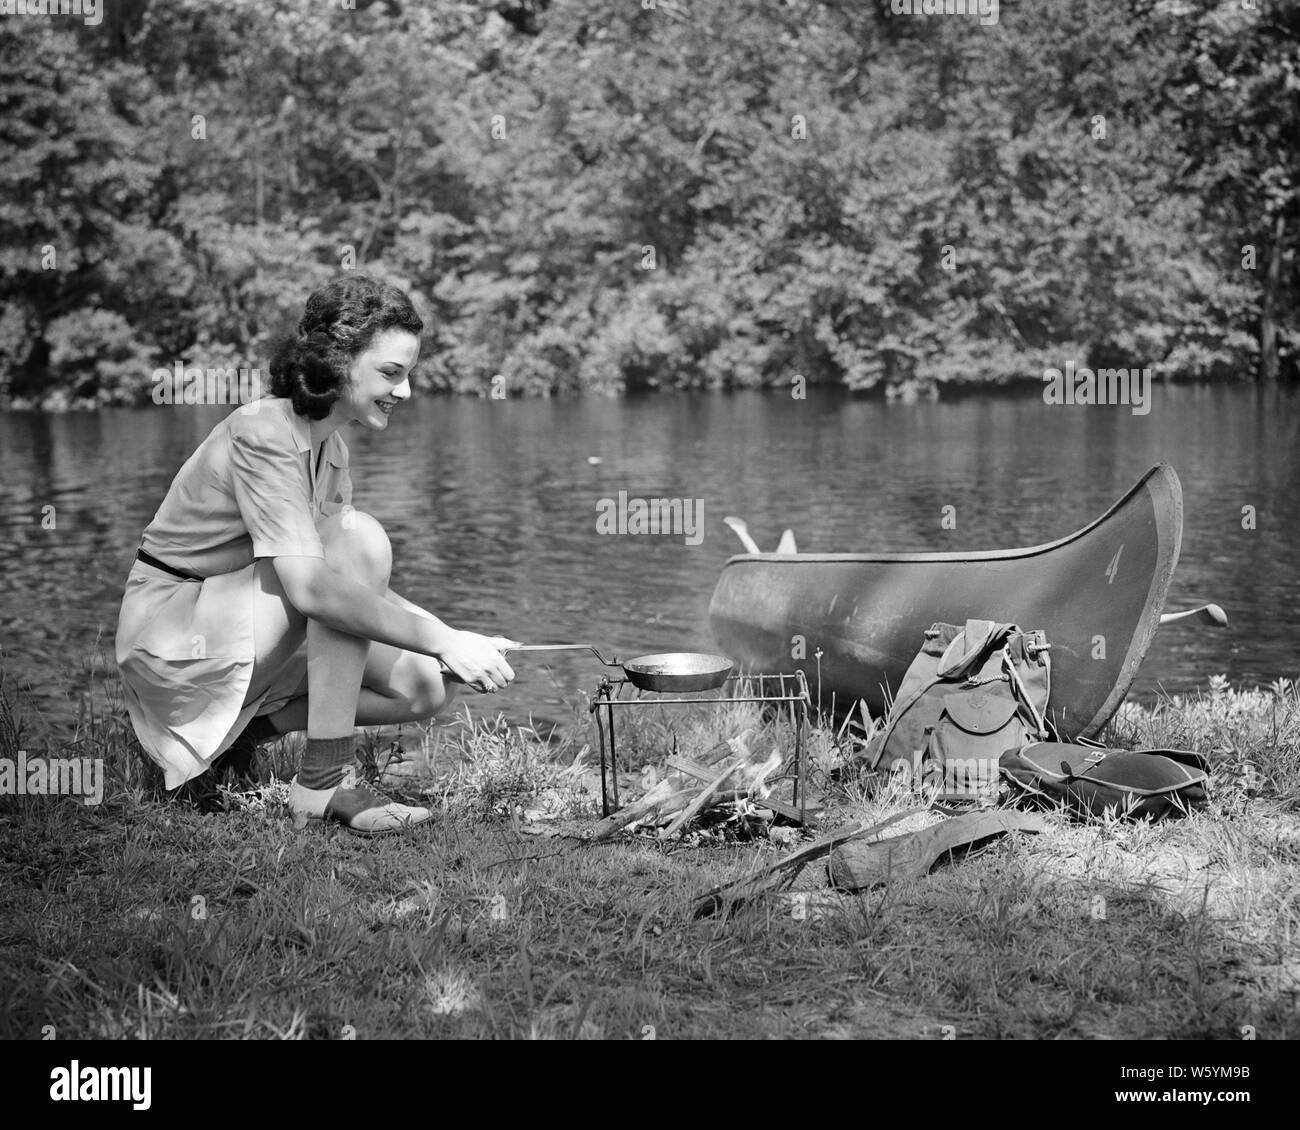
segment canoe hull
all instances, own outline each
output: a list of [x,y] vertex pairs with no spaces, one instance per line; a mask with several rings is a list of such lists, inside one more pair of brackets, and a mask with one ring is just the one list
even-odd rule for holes
[[722,571],[710,604],[710,625],[721,649],[747,671],[784,672],[804,669],[814,692],[843,706],[864,698],[874,715],[881,716],[932,623],[984,618],[1045,631],[1052,648],[1052,715],[1064,738],[1096,736],[1124,699],[1155,633],[1178,558],[1182,525],[1182,490],[1173,468],[1163,463],[1150,471],[1109,511],[1086,528],[1055,542],[1030,548],[962,554],[745,554],[731,558]]

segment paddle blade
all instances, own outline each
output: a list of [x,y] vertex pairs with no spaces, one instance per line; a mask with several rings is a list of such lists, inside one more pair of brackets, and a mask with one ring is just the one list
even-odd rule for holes
[[1213,626],[1220,627],[1226,627],[1228,623],[1228,619],[1224,610],[1216,604],[1208,604],[1201,611],[1201,617],[1202,621]]
[[723,518],[723,522],[735,533],[745,547],[746,552],[756,554],[760,552],[759,548],[748,532],[746,523],[738,518],[728,516]]

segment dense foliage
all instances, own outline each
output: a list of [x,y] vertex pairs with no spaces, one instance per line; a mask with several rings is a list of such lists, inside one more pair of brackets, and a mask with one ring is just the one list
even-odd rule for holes
[[269,339],[290,324],[310,287],[344,269],[368,269],[410,288],[431,328],[421,368],[426,387],[484,393],[783,385],[796,378],[924,395],[945,384],[1039,380],[1045,367],[1078,364],[1148,367],[1173,378],[1295,375],[1300,210],[1300,6],[1275,0],[1077,0],[1047,4],[1002,0],[995,25],[971,15],[899,16],[889,0],[517,0],[462,2],[119,0],[96,25],[74,16],[0,16],[0,400],[51,405],[148,399],[156,366],[264,366]]

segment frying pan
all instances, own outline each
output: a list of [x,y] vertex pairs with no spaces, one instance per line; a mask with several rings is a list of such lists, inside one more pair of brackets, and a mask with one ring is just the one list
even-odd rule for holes
[[536,644],[517,646],[506,651],[522,651],[590,650],[605,666],[620,667],[633,686],[648,691],[681,693],[713,689],[722,685],[731,673],[734,665],[731,659],[713,654],[685,652],[662,653],[640,656],[623,663],[606,658],[594,646],[587,644]]

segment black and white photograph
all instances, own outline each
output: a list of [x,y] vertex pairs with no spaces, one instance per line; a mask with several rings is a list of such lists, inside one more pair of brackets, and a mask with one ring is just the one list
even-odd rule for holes
[[[192,1068],[162,1046],[219,1041],[211,1080],[300,1070],[236,1050],[247,1040],[350,1043],[368,1075],[383,1041],[880,1041],[871,1061],[890,1074],[929,1041],[986,1049],[924,1059],[987,1072],[1035,1044],[1039,1095],[1089,1112],[1249,1105],[1270,1082],[1255,1048],[1300,1035],[1300,2],[1260,0],[0,0],[0,1036],[41,1056],[20,1087],[39,1105],[167,1110],[192,1100]],[[1048,1072],[1047,1040],[1081,1049],[1081,1093]]]

